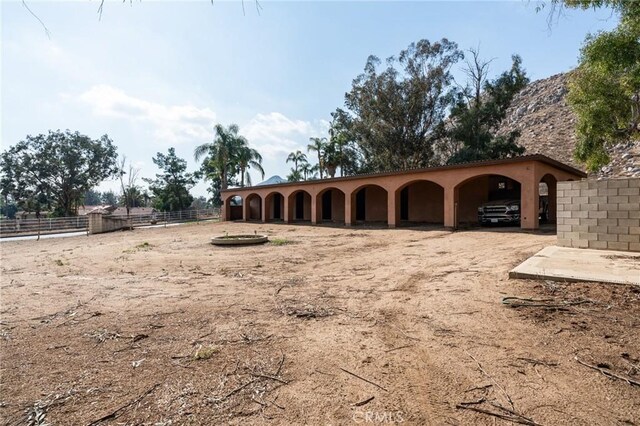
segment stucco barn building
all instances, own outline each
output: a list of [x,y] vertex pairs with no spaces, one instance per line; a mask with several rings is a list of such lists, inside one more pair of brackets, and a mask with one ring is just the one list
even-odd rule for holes
[[391,227],[406,225],[433,224],[449,228],[477,224],[477,208],[488,201],[519,198],[522,229],[537,229],[539,225],[539,204],[541,187],[548,191],[549,221],[553,223],[556,217],[556,182],[578,180],[587,177],[584,172],[542,155],[532,155],[501,160],[485,161],[437,167],[360,175],[346,177],[240,188],[232,188],[222,191],[222,220],[231,220],[294,223],[298,222],[343,224],[349,226],[361,223],[385,224]]

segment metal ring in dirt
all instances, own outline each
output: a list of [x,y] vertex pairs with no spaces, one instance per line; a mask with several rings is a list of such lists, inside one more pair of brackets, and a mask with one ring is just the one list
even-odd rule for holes
[[245,235],[231,235],[215,237],[211,239],[211,244],[221,246],[237,246],[258,244],[262,244],[268,242],[268,236],[264,235],[255,235],[247,234]]

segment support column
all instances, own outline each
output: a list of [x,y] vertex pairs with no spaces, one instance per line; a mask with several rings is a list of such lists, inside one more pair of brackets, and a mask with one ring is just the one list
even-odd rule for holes
[[318,218],[317,211],[317,196],[311,195],[311,224],[316,226],[317,222],[317,216]]
[[244,197],[242,201],[243,202],[242,209],[242,219],[245,223],[249,220],[250,212],[250,205],[246,197]]
[[221,221],[225,221],[229,220],[229,216],[230,212],[229,213],[230,205],[230,198],[229,200],[223,201],[223,203],[220,209],[220,219]]
[[345,214],[344,218],[345,222],[345,226],[352,226],[352,194],[350,193],[346,193],[345,196]]
[[457,229],[457,197],[456,190],[454,186],[445,186],[444,191],[444,224],[445,228]]
[[267,213],[266,206],[267,204],[265,199],[260,198],[261,218],[261,222],[266,223],[267,221]]
[[388,217],[387,222],[389,228],[395,228],[397,224],[396,219],[397,219],[396,214],[396,192],[387,191],[387,213]]
[[521,204],[520,208],[521,220],[521,229],[530,230],[535,230],[539,228],[539,188],[537,180],[534,179],[534,175],[532,172],[532,176],[525,181],[521,186]]
[[284,205],[283,210],[283,222],[287,224],[291,222],[290,214],[289,201],[289,196],[287,195],[288,196],[283,196],[284,201],[283,204]]

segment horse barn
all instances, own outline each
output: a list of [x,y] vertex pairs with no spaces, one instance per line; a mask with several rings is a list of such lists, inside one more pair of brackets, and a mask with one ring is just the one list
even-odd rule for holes
[[475,162],[427,168],[368,174],[326,179],[229,189],[222,191],[222,220],[320,224],[325,223],[342,224],[349,226],[360,224],[385,225],[392,227],[428,224],[453,228],[478,225],[478,208],[485,203],[498,200],[520,200],[520,225],[522,229],[538,229],[540,199],[546,195],[548,222],[556,223],[556,182],[578,180],[587,177],[584,172],[543,155],[529,155],[506,159]]

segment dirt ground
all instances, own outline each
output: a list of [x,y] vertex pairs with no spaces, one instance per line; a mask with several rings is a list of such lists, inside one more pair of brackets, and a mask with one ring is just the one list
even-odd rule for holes
[[[555,236],[500,230],[482,230],[452,233],[437,229],[367,229],[231,223],[203,223],[167,228],[146,229],[84,237],[1,243],[1,311],[0,334],[1,363],[0,418],[3,424],[143,424],[154,425],[211,424],[412,424],[427,425],[506,424],[513,421],[524,424],[640,425],[640,387],[631,383],[640,381],[640,287],[509,280],[507,270],[555,240]],[[255,232],[268,234],[273,242],[254,247],[220,248],[208,244],[212,235]],[[504,296],[546,300],[532,307],[511,307],[501,303]]]

